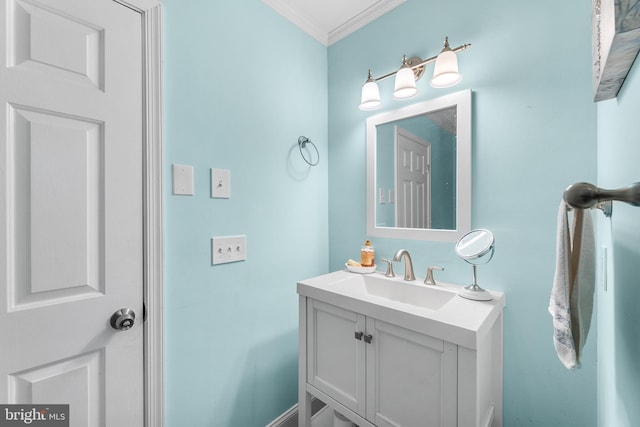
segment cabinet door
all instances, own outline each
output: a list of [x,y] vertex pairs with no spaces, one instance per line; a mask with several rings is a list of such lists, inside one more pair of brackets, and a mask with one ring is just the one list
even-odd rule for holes
[[377,320],[367,318],[367,331],[374,336],[371,345],[366,346],[367,356],[367,418],[377,426],[386,427],[426,427],[455,426],[457,422],[457,346],[447,342]]
[[314,300],[308,299],[307,314],[308,332],[307,337],[308,355],[307,382],[355,412],[364,416],[365,410],[365,345],[363,339],[356,339],[355,332],[365,332],[365,316]]

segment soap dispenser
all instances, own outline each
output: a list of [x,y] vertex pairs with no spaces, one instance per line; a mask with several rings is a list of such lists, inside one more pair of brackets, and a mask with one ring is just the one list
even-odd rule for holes
[[373,267],[375,264],[374,255],[375,253],[374,248],[369,240],[366,240],[365,245],[361,249],[361,267]]

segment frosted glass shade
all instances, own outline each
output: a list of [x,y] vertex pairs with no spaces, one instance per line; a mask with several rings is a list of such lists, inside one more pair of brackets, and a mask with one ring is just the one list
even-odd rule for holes
[[361,110],[374,110],[380,108],[382,104],[379,91],[379,88],[376,82],[372,81],[368,81],[362,86],[361,101],[359,108]]
[[435,88],[444,88],[453,86],[460,82],[462,78],[461,74],[458,71],[457,55],[451,50],[445,50],[439,54],[436,60],[433,77],[431,81],[431,86]]
[[412,69],[408,67],[403,67],[397,72],[395,80],[394,92],[392,97],[395,99],[408,99],[413,97],[417,95],[418,91],[416,86],[415,77]]

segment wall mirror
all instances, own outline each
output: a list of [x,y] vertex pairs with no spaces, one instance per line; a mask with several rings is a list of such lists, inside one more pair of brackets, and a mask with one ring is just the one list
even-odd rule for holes
[[466,90],[369,117],[366,122],[367,156],[367,235],[375,237],[444,241],[456,241],[471,229],[471,90]]

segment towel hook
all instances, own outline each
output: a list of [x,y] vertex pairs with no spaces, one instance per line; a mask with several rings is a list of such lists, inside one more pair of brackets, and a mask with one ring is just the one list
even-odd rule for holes
[[611,201],[622,201],[634,206],[640,206],[640,181],[623,188],[612,190],[599,188],[589,183],[581,182],[570,185],[565,191],[563,195],[564,200],[570,207],[582,209],[587,209],[604,204],[603,210],[608,218],[611,216]]
[[[300,153],[305,162],[311,166],[315,166],[318,165],[319,161],[319,152],[317,148],[313,142],[308,138],[304,136],[300,136],[298,139],[298,142]],[[307,144],[308,144],[312,145],[316,152],[316,161],[314,162],[311,161],[306,158],[302,150],[304,148],[306,148]]]

